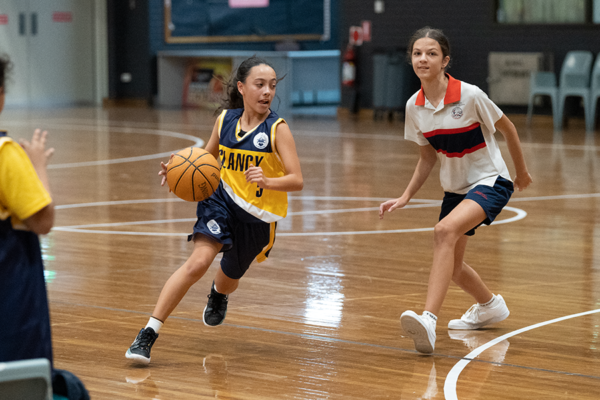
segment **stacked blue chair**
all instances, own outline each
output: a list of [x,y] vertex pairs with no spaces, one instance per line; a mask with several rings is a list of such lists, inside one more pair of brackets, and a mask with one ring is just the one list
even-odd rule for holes
[[[587,117],[590,109],[590,75],[593,59],[592,53],[588,51],[569,51],[566,56],[561,69],[560,78],[560,84],[558,92],[558,129],[562,128],[563,124],[565,99],[570,96],[579,97],[583,98],[584,110],[586,117],[586,127],[589,122]],[[555,128],[557,127],[555,121]]]
[[51,371],[50,362],[43,358],[18,361],[0,362],[0,400],[15,400],[19,399],[36,400],[53,400],[51,377]]
[[549,96],[551,100],[553,118],[555,129],[559,129],[558,112],[558,105],[557,101],[558,91],[556,77],[554,72],[538,71],[534,72],[531,72],[530,83],[530,91],[527,116],[527,124],[530,125],[532,117],[534,105],[534,101],[537,96]]
[[586,123],[586,131],[593,131],[595,127],[597,101],[600,96],[600,54],[598,54],[592,71],[591,82],[591,86],[589,98],[589,107],[587,108]]

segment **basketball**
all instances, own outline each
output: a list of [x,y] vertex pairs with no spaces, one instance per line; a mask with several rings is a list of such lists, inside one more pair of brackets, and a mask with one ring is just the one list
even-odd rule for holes
[[218,186],[220,181],[220,170],[218,162],[210,153],[203,149],[196,147],[190,147],[176,153],[171,161],[167,166],[167,171],[166,176],[168,185],[170,189],[175,195],[184,200],[196,202],[204,200],[211,196]]

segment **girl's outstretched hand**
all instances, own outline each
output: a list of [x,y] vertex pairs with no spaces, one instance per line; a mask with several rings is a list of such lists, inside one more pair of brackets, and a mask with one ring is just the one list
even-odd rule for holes
[[48,161],[54,152],[54,148],[46,149],[46,144],[48,132],[40,129],[35,129],[31,140],[29,141],[22,139],[20,140],[20,144],[27,154],[31,161],[34,167],[38,172],[46,169]]
[[521,191],[525,189],[533,182],[531,177],[529,173],[519,175],[515,176],[514,183],[514,187],[519,191]]
[[163,187],[166,182],[167,166],[172,162],[174,155],[173,153],[172,153],[166,165],[161,160],[161,172],[160,170],[157,175],[162,176],[161,185]]
[[384,214],[386,211],[391,212],[399,208],[403,208],[408,202],[401,197],[400,198],[388,200],[380,205],[379,214],[379,218],[383,220]]

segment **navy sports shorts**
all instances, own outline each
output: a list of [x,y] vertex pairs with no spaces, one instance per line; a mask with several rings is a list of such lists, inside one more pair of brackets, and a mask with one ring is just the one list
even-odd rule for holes
[[493,187],[482,185],[477,185],[466,194],[459,194],[446,192],[443,200],[439,220],[441,220],[445,217],[464,199],[469,199],[478,203],[483,209],[487,218],[474,228],[464,234],[470,236],[474,235],[476,228],[482,224],[490,225],[501,211],[505,207],[514,191],[514,187],[512,182],[500,176],[499,175]]
[[257,222],[253,223],[241,222],[227,206],[211,197],[206,200],[198,203],[197,210],[197,219],[192,234],[188,236],[188,241],[192,241],[195,234],[202,234],[222,244],[221,252],[224,253],[221,262],[221,268],[224,274],[232,279],[240,279],[245,273],[256,258],[260,263],[267,258],[274,242],[275,236],[276,223]]

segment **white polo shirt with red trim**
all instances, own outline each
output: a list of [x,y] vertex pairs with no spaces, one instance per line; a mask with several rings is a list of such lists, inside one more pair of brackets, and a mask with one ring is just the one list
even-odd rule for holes
[[476,86],[457,80],[446,74],[449,80],[444,100],[436,108],[427,100],[422,88],[409,99],[406,106],[405,138],[422,146],[431,145],[436,151],[441,164],[440,177],[441,184],[445,192],[464,194],[477,185],[493,186],[498,176],[511,180],[510,175],[494,136],[496,123],[504,114],[488,97],[483,91]]

